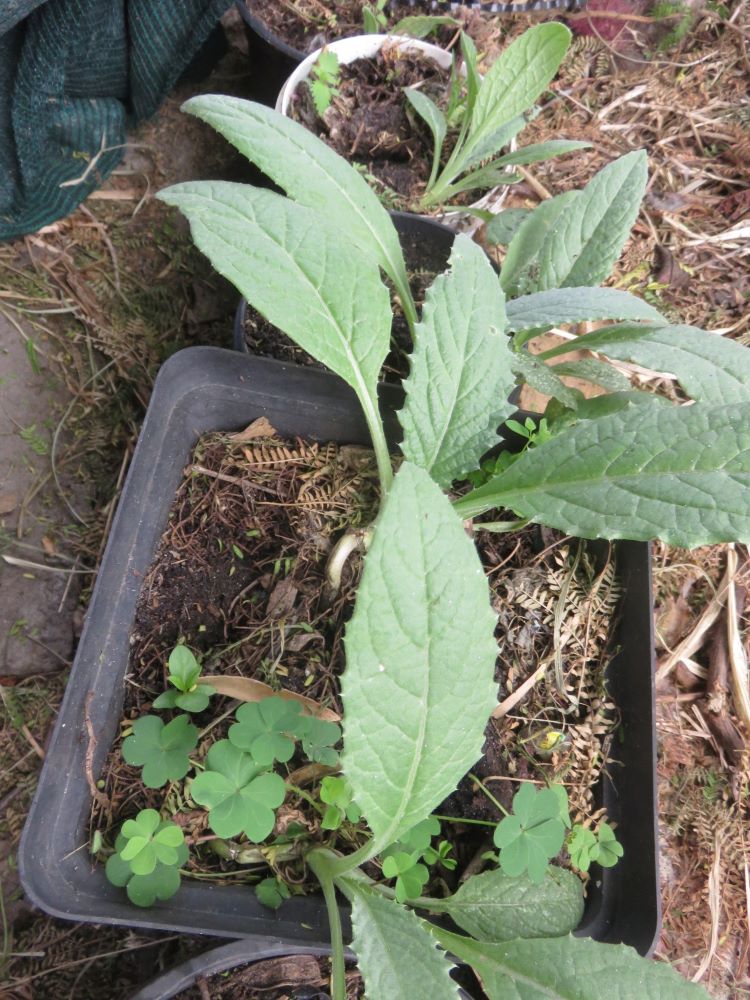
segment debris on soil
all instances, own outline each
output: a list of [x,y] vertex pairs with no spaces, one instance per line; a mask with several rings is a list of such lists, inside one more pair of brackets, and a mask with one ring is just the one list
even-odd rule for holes
[[[196,985],[177,994],[176,1000],[204,1000],[209,997],[213,1000],[289,1000],[291,991],[292,996],[317,996],[327,993],[330,981],[330,962],[307,955],[294,955],[268,959],[238,969],[197,980]],[[357,1000],[365,995],[361,976],[356,970],[350,969],[346,972],[346,1000]]]

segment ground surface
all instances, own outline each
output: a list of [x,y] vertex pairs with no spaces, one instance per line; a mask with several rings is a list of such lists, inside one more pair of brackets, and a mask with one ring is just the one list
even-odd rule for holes
[[[109,524],[159,363],[178,347],[191,343],[230,344],[234,295],[190,246],[184,225],[151,196],[168,182],[195,177],[244,177],[246,168],[206,128],[178,113],[185,87],[134,135],[122,168],[73,216],[0,250],[0,547],[0,569],[0,871],[4,901],[1,981],[7,998],[118,997],[201,942],[65,924],[36,913],[21,900],[14,874],[14,854]],[[553,135],[592,140],[591,152],[529,169],[506,203],[532,206],[544,197],[583,183],[613,155],[644,146],[649,150],[652,178],[646,203],[617,275],[618,285],[643,294],[666,312],[747,342],[750,238],[750,112],[747,107],[750,19],[745,4],[709,5],[677,47],[657,49],[677,20],[595,21],[595,31],[577,40],[547,113],[539,118],[526,142]],[[745,732],[735,718],[731,695],[721,695],[721,652],[703,621],[714,608],[721,628],[736,626],[742,641],[748,633],[742,592],[736,613],[728,616],[721,584],[732,554],[727,546],[686,553],[655,548],[659,656],[660,816],[662,826],[664,929],[657,953],[706,986],[716,999],[750,996],[748,966]],[[522,16],[484,20],[467,12],[464,22],[489,57],[533,20]],[[250,82],[242,60],[230,55],[213,78],[196,89],[243,94]],[[738,583],[746,583],[745,552],[738,549]]]

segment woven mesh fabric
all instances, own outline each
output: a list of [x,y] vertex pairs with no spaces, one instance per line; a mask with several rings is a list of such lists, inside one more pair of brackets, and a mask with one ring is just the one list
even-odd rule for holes
[[[126,126],[152,115],[213,30],[219,18],[230,5],[230,0],[0,0],[0,241],[26,234],[70,213],[109,174],[121,158]],[[95,168],[86,173],[87,167],[95,157]]]

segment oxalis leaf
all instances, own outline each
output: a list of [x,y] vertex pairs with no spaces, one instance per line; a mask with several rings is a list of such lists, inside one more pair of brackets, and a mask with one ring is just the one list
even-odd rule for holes
[[494,615],[490,609],[488,586],[475,549],[445,497],[425,471],[404,462],[383,505],[366,560],[354,611],[345,636],[347,666],[341,682],[345,709],[342,769],[374,834],[370,852],[373,857],[430,813],[452,790],[481,753],[486,721],[496,701]]
[[179,208],[189,219],[194,240],[220,273],[229,279],[261,314],[355,389],[370,424],[377,419],[376,382],[389,345],[391,310],[389,296],[375,264],[348,242],[342,233],[318,213],[270,192],[228,182],[190,182],[174,186],[159,194],[160,199]]
[[496,942],[520,938],[554,937],[573,931],[580,922],[584,909],[583,888],[580,879],[571,872],[556,866],[549,866],[543,880],[537,884],[525,876],[511,878],[499,870],[489,871],[473,876],[460,886],[454,895],[444,900],[439,912],[446,912],[460,928],[479,940]]
[[[646,153],[637,151],[625,155],[602,169],[582,191],[570,192],[544,203],[521,226],[511,242],[502,270],[501,283],[509,297],[555,288],[599,285],[608,275],[623,246],[637,215],[647,180]],[[540,240],[539,223],[557,215]],[[566,211],[555,211],[562,202]]]
[[750,509],[747,490],[750,485],[750,402],[723,406],[695,405],[684,407],[666,406],[654,399],[651,404],[630,407],[602,417],[573,424],[550,441],[524,452],[508,470],[454,504],[461,517],[471,517],[496,507],[511,509],[521,516],[581,537],[628,538],[642,541],[659,538],[675,546],[690,547],[731,540],[750,541]]
[[478,466],[480,457],[499,439],[495,429],[515,408],[506,400],[514,385],[513,356],[505,331],[504,297],[496,276],[483,250],[467,237],[459,234],[454,242],[447,273],[439,276],[428,290],[416,337],[417,348],[410,359],[410,374],[405,383],[406,405],[398,416],[404,429],[403,453],[411,461],[427,470],[435,481],[445,487]]
[[633,949],[623,945],[611,945],[571,936],[545,939],[517,940],[499,944],[482,943],[433,927],[433,933],[442,946],[473,967],[479,975],[489,1000],[610,1000],[709,1000],[708,994],[699,986],[686,981],[668,965],[642,958]]
[[133,734],[125,739],[122,746],[122,756],[130,765],[143,766],[142,781],[149,788],[160,788],[169,781],[179,780],[186,775],[190,767],[189,753],[195,748],[198,737],[198,729],[190,723],[188,715],[180,715],[166,725],[159,717],[146,715],[133,722]]
[[574,350],[587,349],[603,353],[609,358],[632,362],[651,369],[670,372],[676,376],[686,393],[695,401],[718,404],[747,401],[750,397],[750,351],[744,346],[718,335],[690,326],[664,326],[657,328],[624,324],[598,330],[569,342],[561,348],[548,352],[544,357],[553,357]]
[[346,234],[370,260],[379,265],[392,279],[402,295],[407,295],[411,299],[404,261],[397,233],[386,210],[362,176],[323,142],[303,126],[257,103],[220,95],[205,95],[191,99],[183,105],[183,110],[210,124],[299,204],[315,209],[326,215],[337,232]]
[[367,889],[354,880],[347,880],[346,885],[352,904],[353,949],[356,954],[369,1000],[414,1000],[418,997],[428,997],[432,1000],[454,1000],[458,995],[458,986],[448,975],[454,966],[437,947],[425,924],[410,910]]

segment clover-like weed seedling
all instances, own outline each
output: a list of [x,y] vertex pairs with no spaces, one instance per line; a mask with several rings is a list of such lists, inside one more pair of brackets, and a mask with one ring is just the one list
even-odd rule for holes
[[353,801],[351,788],[344,777],[328,776],[321,781],[320,792],[321,801],[327,806],[321,822],[321,828],[328,830],[335,830],[339,828],[345,819],[352,823],[358,823],[361,817],[361,813],[358,807]]
[[187,862],[188,851],[181,828],[171,821],[163,821],[154,809],[145,809],[140,811],[137,817],[124,823],[116,840],[115,853],[107,860],[105,871],[109,881],[119,887],[125,887],[128,896],[135,905],[146,907],[153,905],[156,899],[167,900],[176,893],[180,885],[179,867]]
[[[527,872],[533,882],[540,883],[546,874],[549,860],[555,857],[563,846],[566,830],[570,825],[567,806],[567,796],[562,786],[537,790],[531,783],[524,783],[514,797],[512,814],[505,817],[496,827],[493,838],[496,846],[500,849],[499,862],[502,869],[508,876],[515,877]],[[560,791],[565,795],[561,801]]]
[[275,810],[284,800],[286,789],[283,779],[257,763],[251,755],[239,749],[228,740],[220,740],[211,747],[206,757],[206,770],[197,776],[191,784],[190,793],[195,802],[209,809],[209,826],[220,838],[231,838],[243,832],[254,844],[263,841],[272,831],[275,820]]
[[572,829],[567,840],[567,846],[573,865],[581,871],[587,872],[594,861],[603,867],[613,867],[624,854],[624,849],[617,839],[613,829],[608,823],[602,821],[596,832],[577,823]]
[[336,723],[310,716],[300,718],[300,723],[302,735],[302,750],[305,756],[309,761],[322,764],[329,767],[336,767],[339,762],[339,755],[334,748],[341,739],[341,729]]
[[437,863],[450,870],[455,869],[456,861],[448,857],[452,848],[448,842],[442,841],[435,850],[431,845],[432,838],[440,834],[440,821],[434,817],[428,817],[405,833],[398,841],[381,853],[383,875],[387,878],[396,878],[395,891],[397,900],[401,902],[418,897],[429,879],[429,867]]
[[303,736],[307,728],[307,719],[300,715],[301,707],[298,702],[271,696],[259,702],[242,705],[236,713],[237,722],[230,727],[228,735],[231,743],[239,749],[248,752],[257,765],[271,767],[275,761],[286,762],[291,758],[294,752],[296,736]]
[[157,709],[167,709],[178,708],[188,712],[200,712],[206,709],[215,690],[208,684],[197,684],[201,673],[201,667],[194,655],[185,645],[177,645],[170,654],[168,662],[169,675],[168,680],[176,690],[168,690],[155,699],[152,706]]
[[187,715],[180,715],[166,725],[158,716],[147,715],[135,720],[132,727],[133,733],[123,741],[122,755],[128,764],[142,767],[142,782],[149,788],[160,788],[168,782],[183,779],[190,767],[189,755],[194,749],[198,739],[198,729],[191,724]]
[[397,851],[384,858],[382,866],[382,871],[385,878],[396,878],[395,891],[397,901],[402,903],[409,899],[415,899],[420,896],[423,888],[429,880],[429,869],[418,860],[420,856],[417,852],[411,853]]

